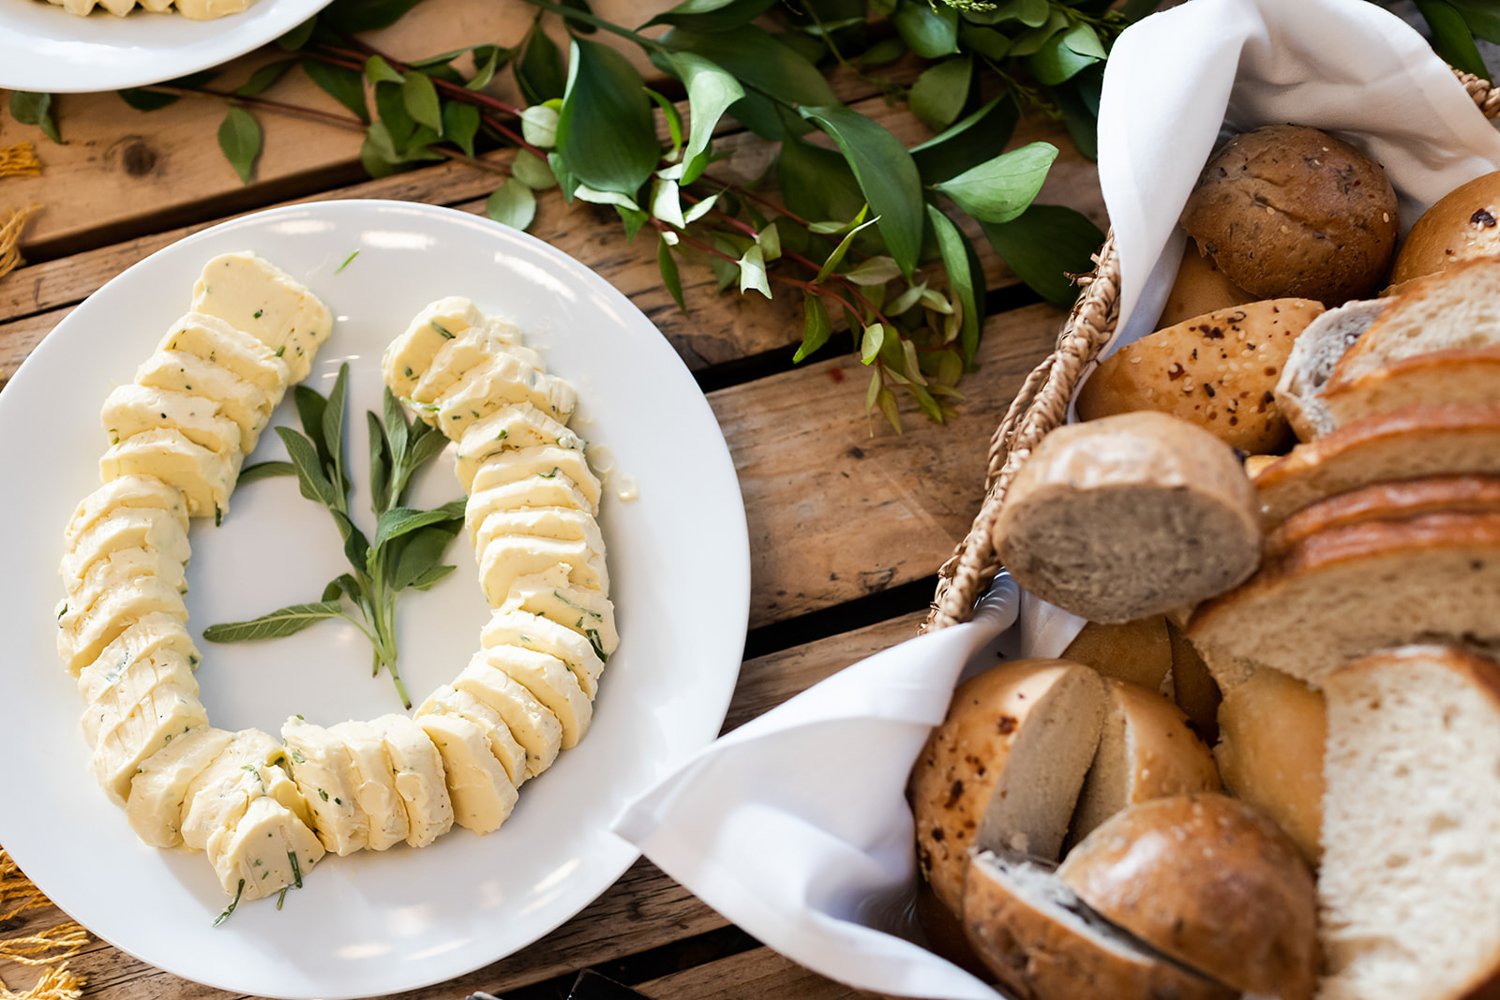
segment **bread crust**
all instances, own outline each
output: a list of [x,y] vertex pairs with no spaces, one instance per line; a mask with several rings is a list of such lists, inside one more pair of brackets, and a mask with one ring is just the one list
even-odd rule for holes
[[1442,271],[1464,260],[1500,254],[1500,170],[1476,178],[1458,187],[1437,202],[1416,221],[1401,247],[1392,270],[1391,283],[1397,284]]
[[1421,405],[1489,404],[1500,401],[1500,346],[1474,349],[1459,348],[1436,351],[1387,363],[1380,368],[1352,378],[1335,375],[1324,389],[1323,399],[1336,425],[1343,425],[1370,415]]
[[1120,813],[1082,842],[1058,870],[1059,878],[1093,909],[1166,954],[1238,990],[1293,1000],[1312,1000],[1320,959],[1317,934],[1317,897],[1313,878],[1294,845],[1278,827],[1247,805],[1225,796],[1208,794],[1155,799]]
[[1295,513],[1266,538],[1265,552],[1268,558],[1280,557],[1297,545],[1324,530],[1369,522],[1399,521],[1435,513],[1500,513],[1500,476],[1460,475],[1375,484],[1323,500]]
[[1285,446],[1291,433],[1273,393],[1298,335],[1324,310],[1320,302],[1293,298],[1248,303],[1199,315],[1124,346],[1099,366],[1082,388],[1077,399],[1078,414],[1086,420],[1142,409],[1169,413],[1203,428],[1233,447],[1252,453],[1275,451]]
[[1173,665],[1173,654],[1164,617],[1158,615],[1118,624],[1087,623],[1063,653],[1061,658],[1091,667],[1103,677],[1127,680],[1154,690],[1161,686]]
[[1169,327],[1208,313],[1255,301],[1257,297],[1234,285],[1218,268],[1213,261],[1199,252],[1191,243],[1185,250],[1177,275],[1157,322],[1159,328]]

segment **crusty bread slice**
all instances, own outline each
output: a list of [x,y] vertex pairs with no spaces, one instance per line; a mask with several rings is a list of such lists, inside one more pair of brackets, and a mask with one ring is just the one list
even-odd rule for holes
[[1424,479],[1379,483],[1328,498],[1296,512],[1266,538],[1265,551],[1268,558],[1278,557],[1300,542],[1325,529],[1370,522],[1402,520],[1433,513],[1477,513],[1500,512],[1500,476],[1441,476]]
[[1295,447],[1290,454],[1262,470],[1254,481],[1263,525],[1270,531],[1298,511],[1328,497],[1377,483],[1459,474],[1500,474],[1500,403],[1480,406],[1423,406],[1380,414],[1353,422],[1320,439]]
[[[1387,647],[1418,641],[1453,641],[1483,652],[1500,646],[1500,514],[1455,514],[1437,513],[1397,522],[1370,522],[1325,530],[1301,542],[1238,589],[1196,609],[1187,630],[1218,678],[1226,663],[1247,668],[1272,667],[1316,685],[1341,664]],[[1232,676],[1220,682],[1227,692],[1245,677]]]
[[1325,1000],[1367,1000],[1377,996],[1408,1000],[1448,1000],[1500,996],[1500,909],[1494,889],[1500,862],[1500,665],[1448,647],[1414,646],[1378,653],[1333,673],[1326,681],[1329,732],[1326,755],[1325,846],[1319,884],[1327,973],[1320,996]]
[[1223,592],[1249,576],[1258,562],[1261,542],[1254,512],[1254,492],[1231,448],[1203,429],[1165,414],[1144,410],[1061,427],[1046,436],[1014,478],[993,532],[998,553],[1019,584],[1035,595],[1092,621],[1115,624],[1165,612]]
[[1174,962],[1125,933],[1082,903],[1047,867],[985,851],[974,856],[964,893],[963,920],[969,943],[1007,991],[1020,1000],[1074,1000],[1085,997],[1115,1000],[1228,1000],[1240,994]]
[[1156,615],[1134,621],[1116,624],[1087,623],[1062,654],[1063,659],[1089,666],[1104,677],[1130,681],[1152,690],[1160,690],[1172,666],[1172,650],[1164,616]]
[[1334,423],[1323,398],[1323,392],[1339,361],[1389,304],[1387,300],[1366,300],[1353,302],[1321,314],[1302,331],[1283,367],[1274,394],[1277,405],[1301,440],[1310,440],[1333,430]]
[[1393,361],[1384,366],[1347,380],[1334,379],[1325,389],[1324,401],[1334,426],[1340,426],[1369,415],[1397,410],[1411,406],[1434,404],[1484,404],[1500,402],[1500,345],[1481,348],[1455,348]]
[[996,667],[964,683],[955,691],[947,719],[932,733],[913,770],[910,794],[916,823],[918,863],[940,901],[956,914],[960,910],[964,873],[971,847],[1026,852],[1051,861],[1057,858],[1087,769],[1097,745],[1106,697],[1101,679],[1089,668],[1059,660],[1023,660]]
[[1109,702],[1094,759],[1083,786],[1068,836],[1074,844],[1126,807],[1155,798],[1220,790],[1221,784],[1212,754],[1189,726],[1187,718],[1175,704],[1156,692],[1121,680],[1106,680]]
[[1167,623],[1172,652],[1172,668],[1170,676],[1173,700],[1183,710],[1194,730],[1208,745],[1212,745],[1218,736],[1217,712],[1223,696],[1202,656],[1183,632],[1180,625],[1174,620]]

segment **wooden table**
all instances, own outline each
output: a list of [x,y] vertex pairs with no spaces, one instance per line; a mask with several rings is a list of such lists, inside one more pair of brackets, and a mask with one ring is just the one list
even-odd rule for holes
[[[739,474],[750,524],[753,581],[747,653],[725,730],[734,729],[850,663],[913,634],[931,596],[935,568],[947,557],[977,510],[988,439],[1023,376],[1048,350],[1062,315],[1024,288],[992,252],[983,256],[991,291],[980,370],[961,385],[968,398],[950,426],[937,426],[910,411],[901,437],[863,411],[864,371],[849,353],[793,367],[790,356],[801,332],[790,301],[717,294],[708,269],[683,270],[689,313],[678,311],[657,276],[653,240],[627,241],[611,212],[580,203],[567,207],[555,190],[541,196],[534,233],[599,271],[656,322],[699,379],[726,434]],[[3,122],[0,145],[33,138],[46,168],[42,177],[0,179],[0,210],[41,203],[23,248],[30,263],[0,282],[0,384],[70,309],[114,275],[162,246],[232,215],[298,200],[389,198],[441,204],[480,214],[497,177],[461,163],[445,163],[375,181],[365,180],[357,159],[360,136],[310,122],[261,114],[267,139],[256,182],[243,186],[213,141],[224,108],[215,100],[189,99],[150,115],[133,111],[112,94],[60,98],[65,147],[48,143],[34,128]],[[594,968],[655,998],[792,997],[815,1000],[856,995],[763,948],[644,860],[577,917],[534,945],[485,969],[413,996],[456,997],[478,989],[512,998],[562,997],[579,969]],[[517,43],[533,13],[517,0],[431,0],[372,41],[399,57],[414,58],[481,41]],[[153,969],[96,940],[71,962],[88,979],[87,996],[136,1000],[223,995]],[[1073,149],[1059,123],[1035,115],[1023,121],[1015,142],[1045,137],[1064,150],[1039,201],[1071,205],[1104,223],[1096,173]],[[835,79],[840,96],[911,143],[926,135],[922,126],[856,77]],[[295,73],[266,95],[337,110],[332,101]],[[729,122],[720,143],[751,163],[774,150]],[[26,914],[0,935],[31,934],[67,919],[53,909]],[[649,14],[627,0],[595,0],[600,14],[637,24]],[[232,87],[272,56],[261,52],[230,65],[221,79]],[[0,977],[19,990],[33,983],[36,971],[0,961]],[[503,166],[508,152],[486,157]],[[643,72],[656,73],[632,51]]]

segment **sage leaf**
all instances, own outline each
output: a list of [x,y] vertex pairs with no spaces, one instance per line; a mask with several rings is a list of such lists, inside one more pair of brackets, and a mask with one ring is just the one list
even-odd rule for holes
[[572,42],[567,87],[557,125],[557,150],[581,184],[603,192],[613,192],[633,197],[654,170],[661,154],[641,76],[624,56],[604,44],[576,39]]
[[315,444],[320,466],[331,463],[331,455],[327,454],[325,441],[322,431],[327,400],[309,386],[299,384],[293,387],[294,403],[304,432]]
[[405,465],[413,472],[420,468],[443,451],[448,443],[447,438],[434,428],[424,423],[419,422],[412,425],[412,436]]
[[345,362],[340,367],[334,386],[329,394],[323,414],[321,431],[326,449],[324,454],[332,458],[332,482],[341,500],[349,488],[344,459],[344,439],[345,415],[349,373],[349,365]]
[[513,175],[491,194],[486,203],[486,214],[493,220],[522,231],[530,226],[535,217],[536,201],[533,190]]
[[951,292],[957,299],[961,313],[960,344],[964,366],[971,366],[976,355],[984,316],[981,310],[984,298],[978,287],[983,281],[983,271],[972,266],[970,256],[972,252],[966,239],[952,220],[937,207],[929,204],[927,210],[929,221],[933,229]]
[[345,554],[351,565],[361,573],[367,572],[370,546],[362,531],[356,526],[348,516],[338,509],[330,508],[330,513],[338,528],[343,542]]
[[205,640],[218,643],[262,640],[293,635],[320,621],[341,616],[343,607],[339,601],[328,600],[319,602],[290,605],[251,620],[212,625],[204,629],[203,636]]
[[820,297],[811,293],[806,293],[804,300],[804,330],[803,339],[793,358],[793,363],[800,363],[827,343],[831,333],[831,323]]
[[425,527],[410,534],[407,541],[389,574],[390,586],[395,590],[407,589],[432,570],[440,563],[447,548],[461,528],[461,522],[445,526],[437,525]]
[[475,154],[474,142],[481,122],[480,112],[475,106],[457,101],[451,101],[442,108],[443,129],[442,134],[472,158]]
[[247,111],[238,107],[230,107],[218,131],[218,140],[220,148],[243,182],[249,184],[254,176],[255,164],[262,147],[263,137],[260,125]]
[[402,85],[402,98],[407,111],[413,120],[430,128],[440,136],[443,134],[443,114],[435,86],[430,77],[419,71],[413,70],[408,72]]
[[239,96],[252,97],[260,94],[280,80],[298,61],[295,57],[271,62],[261,66],[254,71],[247,81],[234,91]]
[[1019,105],[1013,97],[1006,95],[993,100],[932,138],[912,148],[910,152],[925,183],[935,184],[953,177],[1002,153],[1012,134],[1020,116]]
[[369,442],[369,474],[372,510],[377,516],[391,506],[389,494],[394,461],[390,455],[385,435],[379,418],[371,411],[367,411],[367,423]]
[[522,43],[521,58],[512,65],[517,84],[528,104],[539,104],[564,95],[567,79],[559,49],[543,29],[539,14]]
[[47,137],[56,143],[63,144],[57,122],[54,104],[54,95],[47,93],[26,92],[17,90],[11,93],[10,110],[17,123],[37,125]]
[[557,186],[558,182],[547,163],[524,149],[517,151],[511,165],[512,176],[534,191],[550,189]]
[[691,52],[674,53],[669,60],[674,71],[686,87],[689,105],[689,135],[682,159],[683,168],[682,185],[691,184],[701,176],[709,161],[709,148],[715,127],[728,109],[744,96],[744,90],[731,74],[708,59]]
[[335,66],[308,58],[302,64],[305,73],[313,83],[336,100],[341,105],[351,111],[363,122],[368,123],[370,119],[363,80],[359,72],[340,66]]
[[1034,142],[978,165],[959,175],[934,186],[949,197],[962,209],[982,222],[997,224],[1008,222],[1018,217],[1030,204],[1040,190],[1050,168],[1058,155],[1058,148],[1046,142]]
[[[822,106],[838,104],[838,99],[824,75],[810,61],[764,30],[748,24],[729,33],[708,33],[675,28],[661,38],[661,43],[674,53],[689,52],[700,56],[729,72],[742,85],[785,104]],[[738,103],[733,112],[741,121],[745,121]]]
[[265,461],[244,466],[241,470],[236,483],[241,486],[264,479],[286,476],[293,476],[297,473],[291,462],[271,461]]
[[387,386],[382,397],[383,423],[383,434],[387,442],[393,465],[393,471],[406,463],[410,426],[398,400]]
[[664,234],[659,241],[657,257],[659,270],[663,281],[677,306],[683,311],[687,309],[684,298],[678,266],[666,239]]
[[903,0],[891,17],[891,21],[899,34],[913,52],[926,59],[936,59],[957,52],[958,22],[957,12],[948,6],[936,7],[923,0]]
[[455,564],[433,566],[407,584],[408,588],[420,591],[428,590],[456,569]]
[[1019,217],[1002,225],[984,224],[982,228],[996,252],[1026,284],[1055,306],[1068,307],[1078,292],[1067,275],[1088,273],[1092,268],[1091,254],[1102,244],[1104,235],[1090,219],[1069,208],[1053,205],[1032,205]]
[[276,426],[276,431],[286,447],[299,482],[300,493],[307,499],[314,501],[332,509],[337,501],[333,489],[326,476],[314,445],[304,436],[289,428]]
[[439,507],[427,510],[399,507],[385,511],[379,516],[373,547],[379,549],[393,540],[411,532],[432,525],[455,522],[461,526],[467,498],[460,498]]
[[707,33],[732,31],[747,25],[763,14],[774,4],[775,0],[685,0],[669,10],[651,19],[644,27],[665,24]]
[[973,69],[972,60],[965,55],[945,60],[927,69],[917,78],[910,92],[909,101],[912,112],[933,131],[941,131],[957,119],[968,99]]
[[763,250],[759,245],[752,245],[740,258],[737,262],[739,269],[739,289],[742,294],[751,289],[758,291],[769,299],[773,297],[769,286]]

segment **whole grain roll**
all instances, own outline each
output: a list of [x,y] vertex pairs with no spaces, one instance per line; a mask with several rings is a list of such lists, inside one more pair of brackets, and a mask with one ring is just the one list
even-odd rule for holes
[[1442,271],[1458,262],[1474,258],[1500,255],[1500,170],[1479,177],[1460,186],[1441,199],[1417,220],[1408,234],[1397,256],[1391,277],[1392,284],[1398,284],[1426,275]]
[[1013,481],[995,527],[995,544],[1001,559],[1020,585],[1035,595],[1092,621],[1117,623],[1171,611],[1226,591],[1255,571],[1261,547],[1254,492],[1231,448],[1201,428],[1162,413],[1142,411],[1061,427],[1044,438]]
[[1182,225],[1231,282],[1260,298],[1295,297],[1316,299],[1330,305],[1369,295],[1382,286],[1390,267],[1398,231],[1398,212],[1395,192],[1381,167],[1354,147],[1316,129],[1289,125],[1264,127],[1233,138],[1209,160],[1182,216]]
[[1151,800],[1119,813],[1077,846],[1058,870],[1059,878],[1096,912],[1178,961],[1244,992],[1293,1000],[1312,1000],[1319,967],[1316,891],[1312,875],[1295,846],[1277,826],[1248,805],[1222,795],[1204,794]]

